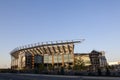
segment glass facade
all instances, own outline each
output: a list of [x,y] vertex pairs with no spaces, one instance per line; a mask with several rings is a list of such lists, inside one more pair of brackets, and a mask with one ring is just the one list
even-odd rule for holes
[[42,63],[43,62],[42,57],[42,56],[37,55],[34,57],[35,63]]
[[[53,56],[54,60],[53,58],[55,64],[56,63],[62,63],[64,57],[64,62],[68,62],[69,63],[74,61],[73,58],[74,57],[70,54],[59,55],[61,54],[57,55],[55,55]],[[44,63],[52,63],[52,55],[44,55]]]

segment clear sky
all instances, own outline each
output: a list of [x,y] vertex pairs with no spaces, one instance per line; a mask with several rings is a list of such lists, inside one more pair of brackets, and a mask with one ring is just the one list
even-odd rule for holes
[[120,60],[120,54],[119,56],[120,50],[120,0],[0,0],[0,67],[8,67],[10,64],[10,56],[9,52],[15,48],[19,46],[20,46],[32,43],[48,41],[63,40],[81,39],[85,39],[85,41],[80,44],[76,45],[75,52],[86,53],[91,51],[94,49],[100,51],[105,51],[108,61],[116,61]]

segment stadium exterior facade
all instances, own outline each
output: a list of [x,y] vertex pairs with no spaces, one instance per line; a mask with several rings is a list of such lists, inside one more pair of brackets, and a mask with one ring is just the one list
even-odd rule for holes
[[104,69],[107,65],[108,67],[107,61],[105,57],[105,52],[103,51],[98,51],[94,50],[89,53],[74,53],[74,48],[76,43],[80,43],[84,40],[72,40],[70,41],[54,41],[56,42],[50,41],[52,42],[39,43],[28,45],[22,47],[16,48],[10,53],[11,55],[11,69],[14,70],[32,70],[58,70],[62,69],[63,66],[65,70],[73,69],[71,70],[75,69],[76,65],[78,65],[78,63],[84,62],[86,67],[89,67],[85,70],[96,71],[100,68]]
[[80,43],[84,40],[73,40],[71,41],[65,41],[45,42],[28,45],[14,49],[10,54],[11,54],[11,69],[15,70],[30,69],[35,69],[39,68],[39,65],[44,65],[46,68],[50,65],[55,68],[57,68],[69,66],[73,67],[74,65],[74,49],[75,43]]

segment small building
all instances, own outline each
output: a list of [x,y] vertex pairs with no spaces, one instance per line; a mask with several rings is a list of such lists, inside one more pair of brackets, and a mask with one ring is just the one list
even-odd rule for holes
[[100,51],[93,50],[93,52],[92,50],[90,54],[89,54],[91,62],[92,66],[91,64],[91,69],[94,71],[96,71],[100,68],[106,68],[104,67],[108,66],[107,61],[105,56],[105,52],[104,51],[98,52]]

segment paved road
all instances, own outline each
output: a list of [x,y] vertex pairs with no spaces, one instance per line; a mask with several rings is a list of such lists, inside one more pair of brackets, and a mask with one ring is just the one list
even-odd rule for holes
[[0,80],[120,80],[120,77],[97,77],[83,76],[70,76],[56,75],[48,75],[34,74],[16,74],[12,73],[14,74],[8,73],[0,73]]

